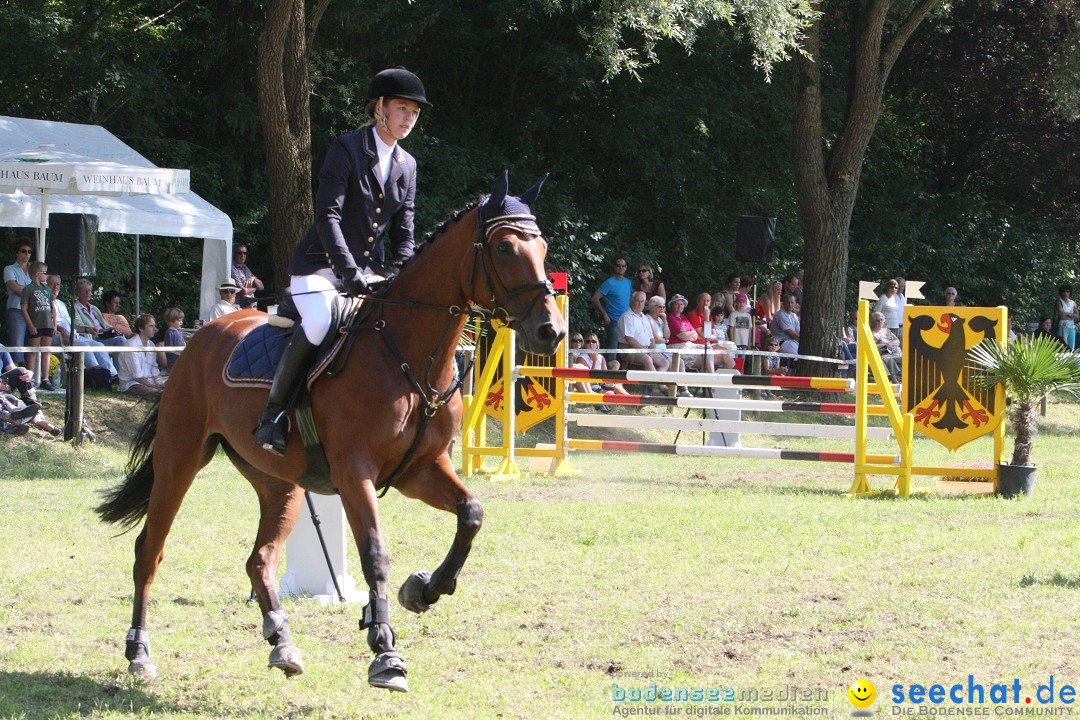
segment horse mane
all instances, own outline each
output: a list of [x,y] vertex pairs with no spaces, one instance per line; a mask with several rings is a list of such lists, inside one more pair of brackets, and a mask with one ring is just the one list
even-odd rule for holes
[[443,234],[453,225],[460,221],[463,216],[480,205],[483,198],[478,198],[457,211],[454,211],[450,217],[442,222],[435,228],[426,234],[422,243],[416,245],[413,256],[402,265],[402,269],[408,266],[425,248],[434,243],[437,238]]

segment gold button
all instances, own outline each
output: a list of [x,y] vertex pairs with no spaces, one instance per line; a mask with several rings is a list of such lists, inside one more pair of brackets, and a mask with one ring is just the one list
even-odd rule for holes
[[370,256],[370,252],[368,251],[364,251],[363,255],[366,257]]
[[374,238],[369,236],[368,240],[367,240],[369,244],[373,243],[374,239]]
[[377,223],[373,223],[372,226],[373,229],[378,229],[378,225]]
[[384,197],[383,193],[380,193],[379,195],[379,199],[383,199]]
[[377,214],[381,214],[381,208],[376,208],[376,212]]

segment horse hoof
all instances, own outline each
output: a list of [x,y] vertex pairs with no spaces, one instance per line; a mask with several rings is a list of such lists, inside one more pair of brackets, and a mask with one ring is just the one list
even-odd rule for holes
[[408,692],[407,671],[402,657],[394,651],[388,651],[378,655],[369,666],[368,675],[369,684],[374,687],[382,688],[397,692]]
[[418,571],[411,574],[399,590],[398,596],[399,602],[404,608],[415,613],[420,614],[430,609],[430,604],[424,600],[423,591],[430,579],[431,575],[428,571]]
[[274,647],[270,655],[269,660],[268,668],[273,669],[277,668],[282,670],[287,678],[302,674],[304,670],[300,652],[296,646],[291,644],[281,644]]
[[150,680],[157,677],[157,670],[156,665],[148,660],[143,661],[133,661],[129,664],[128,673],[136,679]]

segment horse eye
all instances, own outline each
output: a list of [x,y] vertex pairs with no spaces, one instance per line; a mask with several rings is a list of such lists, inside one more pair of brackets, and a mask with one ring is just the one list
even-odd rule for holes
[[504,239],[497,244],[496,249],[500,254],[509,254],[512,250],[512,243],[508,240]]

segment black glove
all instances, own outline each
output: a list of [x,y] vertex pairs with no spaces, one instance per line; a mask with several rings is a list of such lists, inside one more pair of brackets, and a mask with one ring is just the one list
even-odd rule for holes
[[345,271],[343,281],[345,294],[352,296],[367,294],[368,290],[368,286],[361,272],[358,268],[350,268]]

